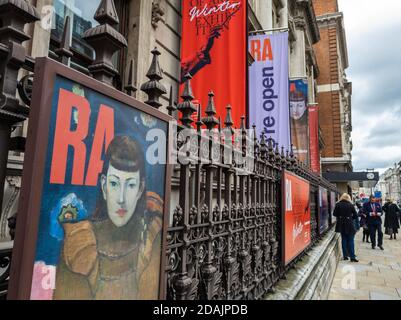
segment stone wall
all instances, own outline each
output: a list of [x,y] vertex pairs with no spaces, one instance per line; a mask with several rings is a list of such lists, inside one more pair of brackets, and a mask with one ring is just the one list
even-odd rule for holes
[[285,279],[280,281],[275,288],[274,293],[267,294],[264,300],[327,300],[330,290],[341,255],[341,249],[339,237],[333,230],[328,232],[319,243],[306,254],[300,262],[296,264],[294,268],[288,272]]

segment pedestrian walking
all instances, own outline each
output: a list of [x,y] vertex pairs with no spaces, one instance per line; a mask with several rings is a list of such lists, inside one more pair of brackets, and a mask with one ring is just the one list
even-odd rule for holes
[[337,218],[336,231],[337,233],[341,233],[342,243],[343,259],[347,260],[351,259],[351,262],[359,262],[356,258],[354,240],[356,232],[355,222],[359,219],[355,208],[351,201],[351,197],[347,194],[343,194],[340,199],[340,201],[336,204],[333,215]]
[[[369,227],[372,249],[375,249],[377,244],[381,250],[384,250],[383,245],[382,218],[381,220],[382,214],[382,208],[379,203],[377,203],[374,196],[370,196],[369,201],[363,205],[363,212],[367,217],[367,223]],[[378,236],[377,243],[376,241],[376,232]]]
[[390,235],[390,240],[392,240],[394,235],[394,239],[396,239],[396,235],[398,234],[398,230],[400,227],[399,219],[400,209],[390,198],[385,200],[387,201],[383,207],[383,210],[385,214],[385,223],[384,221],[385,233],[386,235]]
[[360,219],[360,226],[362,227],[363,233],[363,242],[365,242],[370,243],[369,238],[370,240],[370,233],[369,228],[367,222],[367,215],[364,214],[362,206],[358,201],[357,205],[358,211],[358,216]]

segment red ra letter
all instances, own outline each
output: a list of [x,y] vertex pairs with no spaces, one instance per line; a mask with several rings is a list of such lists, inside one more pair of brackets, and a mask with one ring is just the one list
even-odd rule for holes
[[96,130],[94,137],[93,145],[91,153],[89,165],[85,183],[86,186],[97,186],[99,174],[102,172],[103,166],[102,156],[103,146],[104,144],[106,151],[114,136],[114,113],[113,109],[101,104],[97,121]]
[[265,61],[268,59],[271,61],[273,60],[273,55],[271,43],[270,39],[265,39],[263,49],[263,53],[262,60]]
[[260,49],[261,44],[260,40],[251,40],[251,54],[253,58],[257,61],[261,61],[261,56],[260,51],[261,47]]
[[[88,128],[90,113],[90,106],[88,101],[84,98],[64,89],[60,89],[56,124],[52,162],[51,168],[50,183],[55,184],[64,184],[66,171],[68,152],[68,147],[71,146],[74,148],[73,171],[71,184],[75,185],[83,185],[84,179],[85,162],[86,156],[86,147],[83,141],[86,137],[88,133]],[[74,107],[77,111],[78,115],[78,123],[75,131],[71,131],[71,121]]]

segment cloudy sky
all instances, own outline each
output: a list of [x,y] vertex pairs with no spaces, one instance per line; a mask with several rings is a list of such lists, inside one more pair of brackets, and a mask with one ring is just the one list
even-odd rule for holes
[[349,80],[353,82],[353,140],[354,148],[353,152],[354,170],[359,171],[374,168],[382,173],[396,162],[401,161],[401,0],[383,0],[379,3],[374,0],[339,0],[339,8],[344,14],[345,27],[347,35],[350,67],[346,72]]

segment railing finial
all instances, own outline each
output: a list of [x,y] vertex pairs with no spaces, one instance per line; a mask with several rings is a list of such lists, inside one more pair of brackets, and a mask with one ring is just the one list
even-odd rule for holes
[[167,93],[165,86],[159,81],[163,79],[162,71],[159,64],[159,57],[161,54],[159,50],[155,47],[151,52],[153,56],[151,65],[146,75],[149,81],[145,83],[141,86],[141,90],[148,95],[148,99],[145,103],[157,109],[163,106],[159,100],[161,96]]
[[114,66],[112,61],[112,57],[115,52],[127,46],[127,42],[124,36],[112,27],[119,23],[117,12],[113,0],[102,0],[98,8],[94,17],[96,21],[98,21],[100,25],[93,27],[85,32],[82,37],[95,51],[95,60],[88,68],[94,78],[108,85],[113,86],[114,77],[120,73]]

